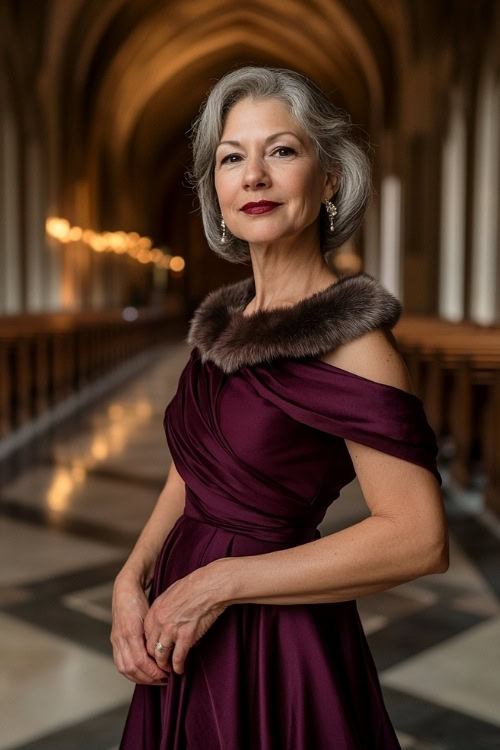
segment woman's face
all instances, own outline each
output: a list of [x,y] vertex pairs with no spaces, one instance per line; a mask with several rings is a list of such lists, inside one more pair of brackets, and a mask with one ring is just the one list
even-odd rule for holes
[[[327,174],[320,168],[312,143],[285,106],[277,99],[257,100],[246,98],[237,102],[229,111],[215,156],[215,185],[223,218],[230,233],[252,244],[267,243],[301,234],[316,221],[323,201],[335,193],[338,180],[337,176]],[[248,202],[268,201],[279,203],[278,207],[264,213],[246,213],[242,208]]]

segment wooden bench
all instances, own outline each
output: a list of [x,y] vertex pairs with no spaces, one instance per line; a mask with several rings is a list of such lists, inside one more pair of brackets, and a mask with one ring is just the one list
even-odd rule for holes
[[0,317],[0,439],[46,411],[86,385],[96,380],[139,352],[167,340],[167,332],[172,326],[176,327],[179,321],[172,321],[169,315],[163,311],[139,310],[138,318],[133,321],[124,321],[121,310],[100,312],[37,314]]
[[421,316],[403,316],[393,331],[408,368],[416,392],[423,401],[429,421],[442,445],[447,436],[451,438],[452,450],[449,459],[451,476],[461,486],[467,489],[479,474],[486,477],[485,500],[490,508],[500,513],[499,465],[500,461],[500,398],[498,393],[500,366],[500,326],[483,327],[470,323],[453,323]]

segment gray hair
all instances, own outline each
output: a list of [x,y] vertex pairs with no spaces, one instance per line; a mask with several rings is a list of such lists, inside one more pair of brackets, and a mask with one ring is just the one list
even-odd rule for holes
[[193,153],[193,168],[187,172],[188,181],[198,195],[204,230],[210,248],[218,255],[233,263],[247,263],[251,260],[248,242],[235,236],[226,228],[226,243],[221,243],[221,214],[214,179],[215,154],[228,113],[238,100],[248,97],[259,99],[270,98],[282,101],[313,143],[320,166],[328,174],[335,172],[340,175],[340,183],[334,198],[338,212],[334,220],[334,230],[329,232],[326,208],[322,203],[320,211],[320,249],[323,254],[341,245],[354,234],[364,217],[372,192],[370,160],[365,152],[354,140],[350,115],[344,110],[333,105],[326,94],[307,77],[295,71],[283,68],[250,66],[234,69],[223,76],[211,89],[191,127],[190,143]]

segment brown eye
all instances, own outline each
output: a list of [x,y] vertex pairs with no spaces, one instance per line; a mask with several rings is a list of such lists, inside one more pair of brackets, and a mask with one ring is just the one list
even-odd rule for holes
[[[296,153],[295,149],[294,149],[290,147],[280,147],[275,150],[277,151],[286,151],[291,153],[294,154]],[[290,154],[285,154],[285,156],[288,156]]]
[[[234,156],[239,157],[239,155],[234,153],[232,154],[230,154],[223,158],[220,163],[222,164],[224,163],[232,157]],[[231,163],[235,163],[233,162],[228,162]]]

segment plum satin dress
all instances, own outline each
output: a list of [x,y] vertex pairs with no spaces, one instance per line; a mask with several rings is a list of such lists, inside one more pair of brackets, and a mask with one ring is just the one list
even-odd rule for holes
[[[313,357],[285,358],[242,367],[229,374],[209,359],[203,359],[195,345],[180,376],[177,391],[165,410],[164,427],[169,450],[186,486],[186,508],[166,538],[156,562],[150,603],[173,582],[219,557],[263,554],[317,540],[321,535],[317,527],[343,487],[356,476],[344,439],[355,441],[428,469],[442,483],[436,466],[437,444],[420,399],[409,392],[356,375]],[[354,600],[333,603],[281,605],[249,603],[229,605],[186,658],[183,675],[171,672],[167,686],[136,685],[119,750],[401,750],[383,700],[376,669]]]

